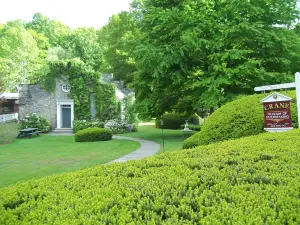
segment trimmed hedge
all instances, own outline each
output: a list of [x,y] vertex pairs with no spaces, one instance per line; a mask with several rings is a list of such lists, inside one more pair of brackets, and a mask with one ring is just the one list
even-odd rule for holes
[[104,122],[100,121],[96,119],[94,120],[87,121],[85,120],[74,120],[73,125],[74,129],[74,133],[76,133],[81,130],[94,127],[103,128],[104,128]]
[[300,224],[300,203],[299,198],[300,176],[300,130],[294,130],[289,132],[279,133],[267,133],[256,136],[222,142],[206,146],[200,146],[193,150],[179,151],[160,155],[146,159],[93,167],[83,170],[43,178],[10,186],[0,190],[0,224],[171,224],[296,224]]
[[[184,141],[183,148],[189,148],[201,145],[204,145],[225,140],[254,135],[264,132],[264,118],[262,105],[261,100],[267,96],[263,94],[256,94],[249,96],[244,96],[234,101],[228,103],[216,110],[211,116],[207,118],[200,131]],[[291,103],[291,114],[292,122],[294,127],[298,127],[297,111],[296,107],[295,94],[295,90],[287,93],[282,93],[294,99]]]
[[75,141],[78,142],[87,142],[100,141],[104,141],[111,140],[113,135],[111,130],[107,129],[99,128],[89,128],[82,130],[78,131],[75,135]]
[[156,128],[161,128],[161,119],[163,119],[163,128],[166,129],[179,129],[181,124],[185,123],[185,119],[183,115],[174,113],[168,113],[161,116],[161,117],[156,119]]

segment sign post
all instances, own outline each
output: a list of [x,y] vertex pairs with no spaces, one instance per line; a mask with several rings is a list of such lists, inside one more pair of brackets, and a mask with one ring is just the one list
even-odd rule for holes
[[291,120],[290,109],[290,104],[291,98],[281,94],[275,92],[262,100],[260,101],[263,103],[264,113],[264,121],[265,127],[264,129],[269,132],[280,132],[289,130],[293,129]]
[[298,126],[300,129],[300,73],[298,72],[296,72],[295,75],[295,83],[278,84],[272,85],[263,86],[257,87],[254,88],[255,91],[263,91],[270,90],[283,89],[292,88],[296,88],[296,95],[297,103],[298,121]]

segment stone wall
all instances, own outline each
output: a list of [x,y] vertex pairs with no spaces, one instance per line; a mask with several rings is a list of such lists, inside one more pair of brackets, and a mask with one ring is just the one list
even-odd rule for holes
[[51,127],[54,128],[56,127],[56,114],[57,116],[56,100],[55,95],[49,93],[38,84],[36,85],[31,85],[23,84],[19,86],[19,119],[23,120],[27,114],[32,113],[36,113],[49,119],[51,124]]
[[62,85],[69,83],[61,79],[61,80],[57,80],[56,85],[56,89],[55,93],[49,93],[38,84],[34,85],[28,84],[23,84],[19,86],[19,119],[24,119],[24,117],[30,113],[36,113],[49,119],[50,120],[51,128],[54,129],[57,127],[57,100],[63,100],[70,99],[70,93],[66,93],[62,91]]

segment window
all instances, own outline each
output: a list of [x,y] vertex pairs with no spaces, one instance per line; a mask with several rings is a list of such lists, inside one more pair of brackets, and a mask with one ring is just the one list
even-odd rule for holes
[[65,92],[70,92],[71,87],[69,87],[71,86],[67,84],[63,84],[62,87],[62,91]]

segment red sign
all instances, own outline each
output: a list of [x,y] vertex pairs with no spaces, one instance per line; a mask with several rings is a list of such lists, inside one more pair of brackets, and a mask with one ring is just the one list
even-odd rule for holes
[[287,128],[292,127],[292,125],[290,113],[290,101],[280,101],[278,102],[265,102],[263,103],[264,111],[264,116],[265,128]]

